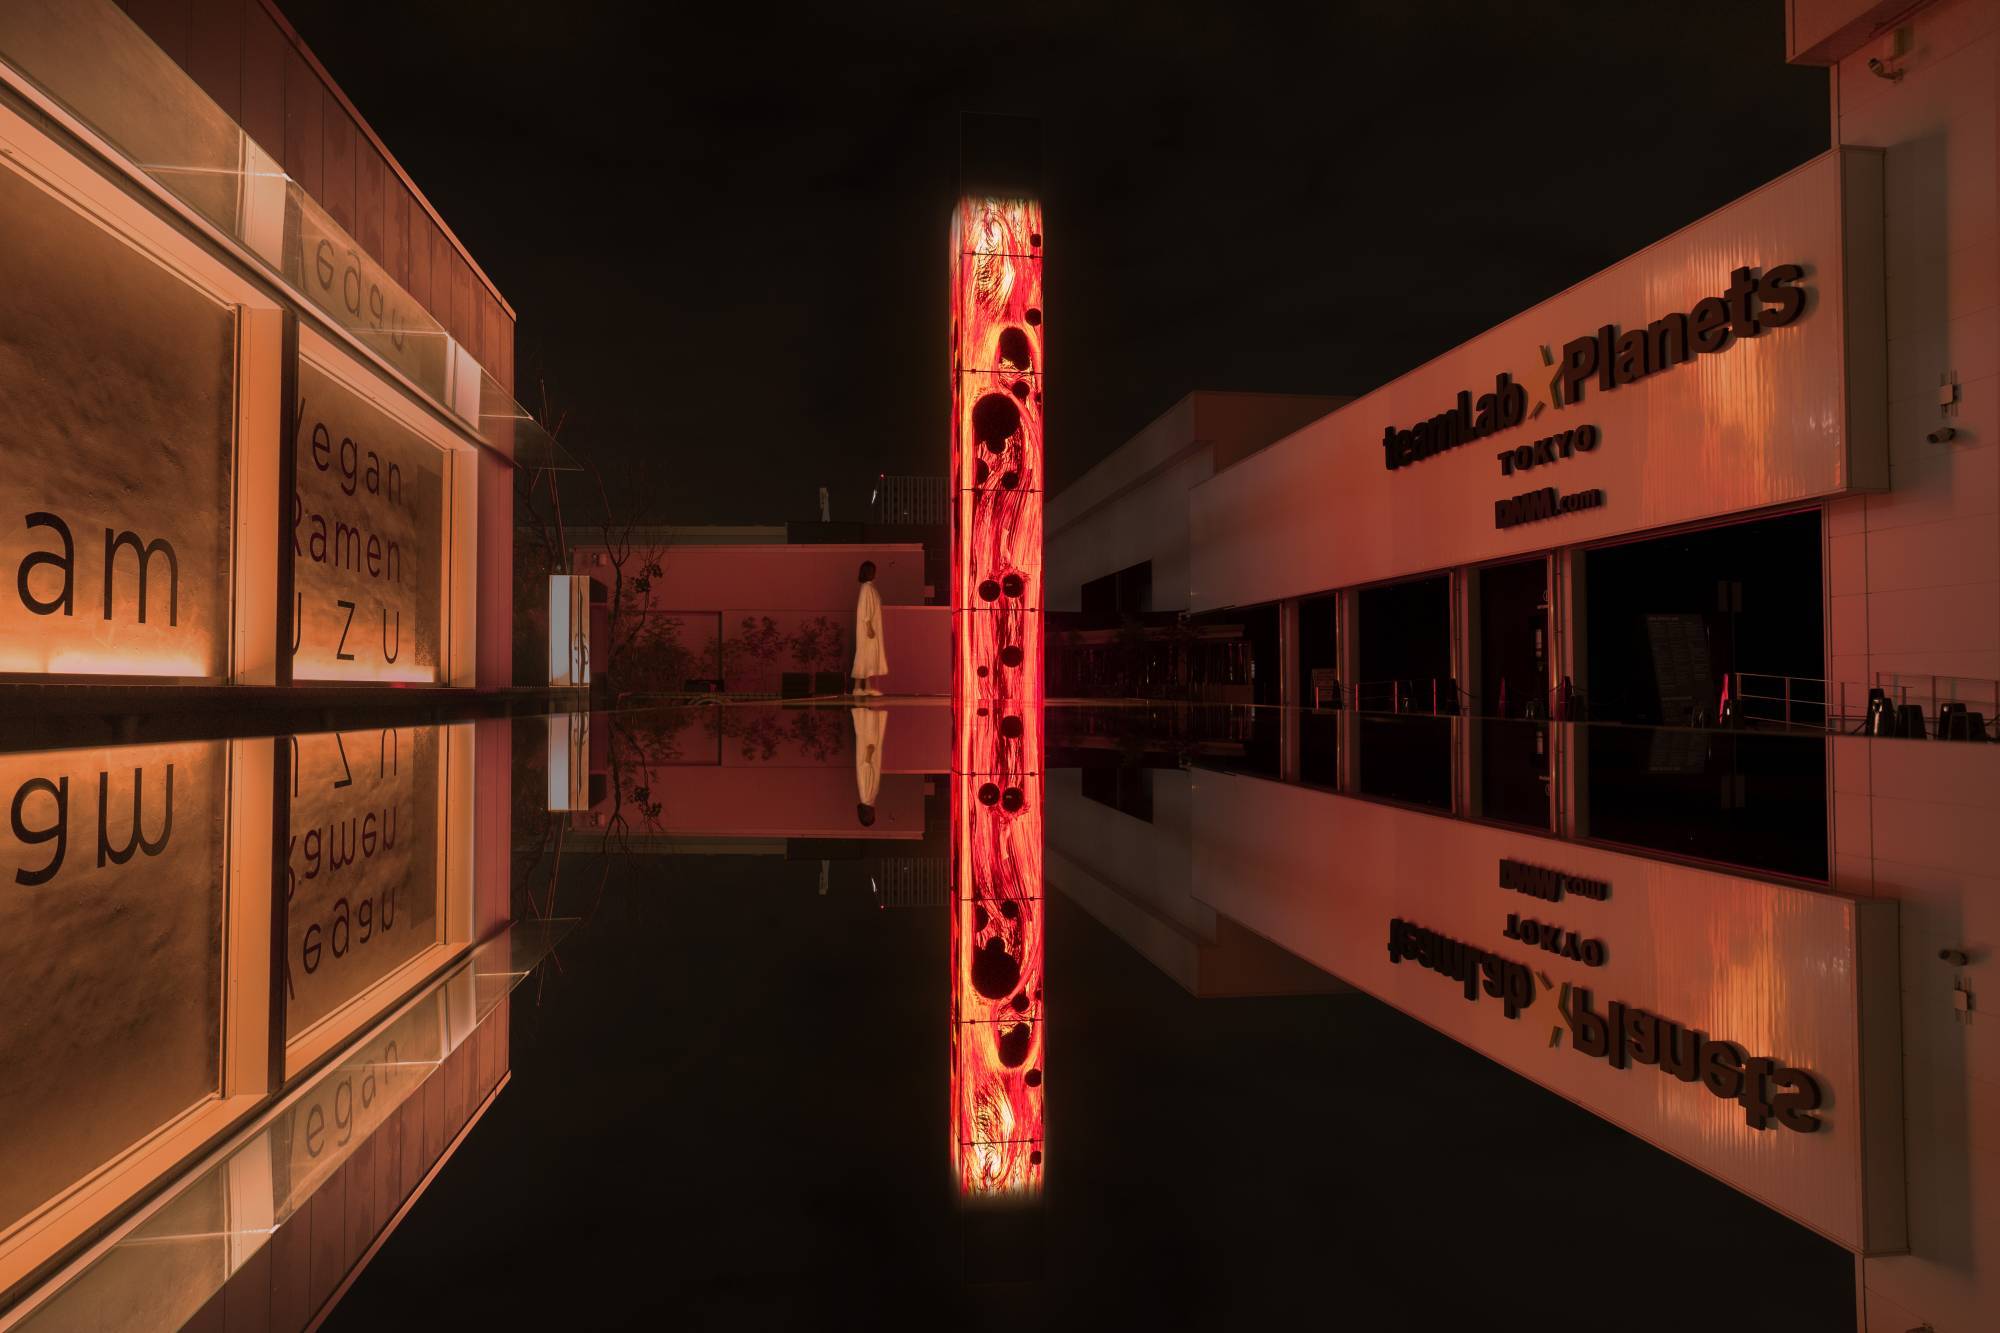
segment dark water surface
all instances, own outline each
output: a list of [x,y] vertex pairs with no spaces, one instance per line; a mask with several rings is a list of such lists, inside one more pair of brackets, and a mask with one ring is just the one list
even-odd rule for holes
[[[808,837],[706,838],[694,831],[606,840],[572,826],[558,873],[560,912],[586,918],[512,1000],[512,1080],[334,1312],[327,1328],[1255,1328],[1685,1330],[1722,1308],[1753,1322],[1816,1330],[1852,1328],[1852,1259],[1842,1250],[1752,1200],[1375,1000],[1354,992],[1198,997],[1067,894],[1052,869],[1047,926],[1047,1167],[1041,1199],[1002,1215],[961,1208],[949,1161],[949,909],[940,901],[886,905],[887,855],[944,856],[946,783],[927,779],[922,839],[864,843],[827,835],[814,814]],[[1139,809],[1129,762],[1229,751],[1228,727],[1135,713],[1093,722],[1050,708],[1050,801],[1073,789],[1060,768],[1127,761],[1128,779],[1089,777],[1091,800]],[[792,733],[780,709],[754,727],[726,729],[719,767],[823,768],[850,802],[852,745],[842,731]],[[547,826],[516,799],[517,882],[543,903],[551,861]],[[607,785],[612,804],[699,803],[697,771]],[[929,726],[912,712],[890,721],[891,740]],[[801,799],[774,779],[771,801]],[[516,749],[532,770],[538,740]]]

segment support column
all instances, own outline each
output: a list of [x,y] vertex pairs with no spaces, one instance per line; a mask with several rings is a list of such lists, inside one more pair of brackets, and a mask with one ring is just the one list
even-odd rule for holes
[[1309,701],[1305,698],[1301,667],[1300,600],[1294,596],[1279,602],[1279,662],[1281,719],[1280,742],[1280,777],[1287,782],[1300,782],[1302,774],[1302,710]]

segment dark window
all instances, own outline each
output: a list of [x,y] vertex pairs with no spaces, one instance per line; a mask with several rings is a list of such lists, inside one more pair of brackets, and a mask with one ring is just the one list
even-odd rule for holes
[[1299,658],[1300,706],[1310,710],[1302,719],[1300,741],[1300,779],[1307,784],[1332,788],[1337,785],[1337,747],[1339,715],[1335,711],[1342,706],[1342,687],[1338,677],[1337,598],[1332,594],[1301,599],[1299,618]]
[[1451,584],[1448,574],[1361,590],[1357,594],[1358,680],[1353,687],[1362,713],[1355,719],[1360,793],[1449,810],[1452,805],[1452,714],[1457,713],[1457,684],[1451,675]]
[[1818,880],[1827,876],[1825,749],[1817,718],[1791,729],[1780,720],[1723,716],[1723,685],[1736,672],[1809,683],[1798,692],[1816,697],[1824,671],[1820,514],[1812,511],[1589,551],[1585,560],[1588,830],[1595,837]]
[[1477,808],[1484,817],[1546,830],[1550,824],[1550,738],[1548,734],[1549,618],[1547,563],[1543,557],[1476,570],[1479,627],[1477,694],[1472,711],[1477,712]]

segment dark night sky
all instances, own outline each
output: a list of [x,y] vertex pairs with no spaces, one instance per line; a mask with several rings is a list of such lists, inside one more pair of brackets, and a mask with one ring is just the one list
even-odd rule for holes
[[519,311],[520,397],[532,404],[537,365],[570,421],[564,439],[602,459],[613,478],[658,474],[668,493],[635,518],[739,522],[811,517],[817,485],[833,487],[836,518],[857,518],[874,472],[942,472],[948,399],[943,346],[947,227],[960,110],[1039,114],[1046,125],[1051,475],[1058,489],[1193,387],[1337,393],[1366,391],[1796,165],[1828,145],[1825,73],[1785,66],[1778,0],[1695,0],[1672,7],[1391,0],[1250,11],[1088,3],[1017,9],[912,3],[830,6],[790,14],[768,5],[409,4],[404,0],[285,0],[286,13]]

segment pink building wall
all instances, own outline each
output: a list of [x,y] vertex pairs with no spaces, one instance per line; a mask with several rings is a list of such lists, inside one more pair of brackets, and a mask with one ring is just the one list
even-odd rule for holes
[[[891,672],[876,684],[896,695],[949,693],[949,608],[925,606],[924,549],[918,544],[744,545],[675,545],[633,555],[624,566],[628,584],[642,564],[659,564],[643,593],[628,593],[627,608],[672,622],[664,636],[679,647],[686,665],[656,687],[670,693],[688,680],[720,677],[727,693],[777,694],[786,672],[833,672],[845,677],[851,666],[859,565],[869,559],[877,565],[876,585],[885,605],[884,628]],[[579,547],[573,565],[609,591],[618,574],[604,548]],[[611,651],[607,609],[594,607],[591,636],[593,675],[606,679]]]

